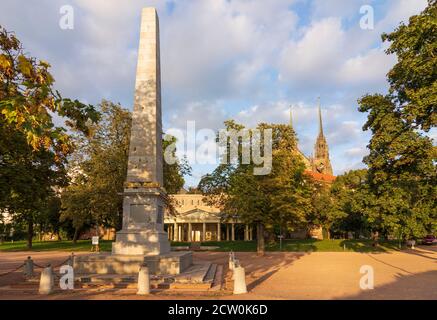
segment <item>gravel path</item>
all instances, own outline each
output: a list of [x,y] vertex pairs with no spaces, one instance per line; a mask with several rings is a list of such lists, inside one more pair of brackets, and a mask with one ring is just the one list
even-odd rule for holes
[[[0,277],[0,299],[430,299],[437,300],[437,246],[429,247],[424,246],[416,249],[399,252],[379,253],[369,254],[365,253],[337,252],[288,253],[271,252],[260,258],[254,253],[235,253],[246,270],[246,278],[249,294],[235,296],[224,293],[188,293],[168,294],[164,292],[153,294],[147,297],[135,295],[135,290],[130,289],[108,290],[77,290],[45,296],[21,292],[17,290],[4,290],[8,285],[24,281],[20,271],[7,276]],[[59,264],[69,256],[69,252],[1,252],[0,257],[0,274],[21,264],[30,255],[39,264],[43,265],[48,263]],[[227,269],[227,253],[219,252],[194,252],[194,260],[206,260],[224,265],[226,276],[225,287],[228,291],[232,291],[231,273]],[[374,290],[360,290],[360,279],[364,276],[360,272],[361,266],[369,266],[373,268],[374,276]]]

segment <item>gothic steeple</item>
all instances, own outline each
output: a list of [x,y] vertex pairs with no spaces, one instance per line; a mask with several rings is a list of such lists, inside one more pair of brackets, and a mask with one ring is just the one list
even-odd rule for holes
[[323,137],[323,130],[322,119],[320,103],[320,97],[318,97],[318,108],[319,124],[319,135],[322,135]]
[[314,151],[314,157],[312,160],[312,166],[313,170],[320,173],[333,175],[332,167],[330,162],[329,155],[328,145],[325,137],[323,131],[322,116],[321,111],[320,100],[320,96],[318,99],[318,105],[319,127],[319,133],[315,144]]

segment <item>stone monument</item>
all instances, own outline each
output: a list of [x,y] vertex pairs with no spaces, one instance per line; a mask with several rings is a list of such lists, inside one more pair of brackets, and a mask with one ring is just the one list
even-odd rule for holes
[[123,211],[123,229],[117,233],[115,242],[112,249],[112,254],[123,254],[158,255],[170,252],[170,246],[167,235],[163,230],[163,214],[166,196],[163,188],[163,166],[161,107],[160,67],[159,36],[159,23],[155,8],[145,8],[142,12],[141,26],[135,89],[135,94],[129,152],[127,177],[124,190]]
[[123,227],[116,235],[116,241],[112,247],[112,255],[99,255],[92,257],[85,257],[77,259],[75,266],[79,273],[111,273],[120,274],[137,273],[143,263],[147,264],[152,274],[179,274],[192,265],[192,252],[171,252],[167,234],[164,230],[164,208],[167,197],[163,185],[163,161],[162,138],[160,65],[159,32],[159,22],[155,8],[144,8],[142,12],[140,37],[135,88],[135,95],[128,162],[128,168],[123,197]]

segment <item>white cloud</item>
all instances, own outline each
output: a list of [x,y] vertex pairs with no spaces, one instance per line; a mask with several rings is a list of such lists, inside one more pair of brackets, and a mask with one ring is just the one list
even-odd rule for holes
[[368,150],[362,147],[354,147],[346,150],[344,154],[345,154],[346,157],[351,158],[362,158],[366,155],[368,154]]
[[197,95],[198,99],[210,98],[215,99],[244,94],[249,88],[253,90],[253,82],[256,82],[257,76],[264,68],[269,67],[269,62],[274,60],[274,53],[288,37],[289,33],[296,23],[297,18],[295,14],[287,10],[287,6],[294,1],[281,1],[277,0],[270,3],[263,1],[243,1],[203,0],[195,1],[177,2],[171,17],[166,20],[166,25],[162,28],[163,80],[172,92],[184,96]]
[[427,0],[390,0],[385,17],[376,25],[379,30],[383,29],[387,29],[395,27],[399,25],[401,21],[407,24],[410,16],[420,13],[427,5]]
[[[57,87],[64,95],[93,103],[105,98],[120,102],[130,109],[133,99],[141,7],[156,6],[160,18],[163,113],[165,128],[184,128],[187,120],[195,120],[198,128],[220,128],[226,118],[233,118],[249,126],[255,126],[258,122],[289,123],[289,104],[294,104],[293,119],[301,147],[306,154],[311,154],[318,128],[317,121],[316,97],[321,94],[325,132],[329,144],[334,169],[338,172],[359,163],[359,158],[353,158],[354,152],[365,149],[369,134],[361,131],[365,115],[358,113],[355,100],[365,93],[386,90],[385,76],[395,59],[385,55],[380,40],[380,33],[391,31],[402,20],[407,21],[408,17],[421,11],[426,5],[426,0],[345,1],[341,0],[256,0],[175,0],[171,12],[166,9],[169,1],[155,0],[131,0],[128,4],[115,0],[41,0],[37,3],[21,0],[2,0],[0,19],[5,27],[16,32],[29,54],[49,61],[52,65]],[[358,22],[360,5],[369,3],[375,7],[375,30],[360,30]],[[75,30],[63,31],[58,26],[60,6],[70,3],[75,9]],[[293,11],[295,3],[305,8],[303,12]],[[195,175],[206,170],[203,166]]]
[[386,54],[383,49],[379,48],[369,50],[365,55],[360,55],[347,59],[341,67],[338,74],[339,82],[346,84],[351,83],[357,83],[361,85],[365,84],[370,85],[377,83],[384,85],[386,75],[391,66],[395,65],[396,59],[394,56]]
[[337,18],[326,18],[311,25],[305,32],[303,37],[298,41],[291,40],[283,50],[281,54],[279,65],[281,79],[290,81],[297,86],[303,85],[307,85],[309,81],[319,83],[330,80],[335,75],[335,71],[338,67],[339,59],[346,39],[345,34],[341,27],[341,20]]
[[172,112],[168,118],[168,123],[165,127],[172,128],[185,129],[187,125],[187,121],[194,121],[197,129],[203,129],[205,128],[214,130],[223,127],[223,123],[226,119],[227,115],[219,101],[196,101],[194,102],[190,102],[185,105],[180,107]]

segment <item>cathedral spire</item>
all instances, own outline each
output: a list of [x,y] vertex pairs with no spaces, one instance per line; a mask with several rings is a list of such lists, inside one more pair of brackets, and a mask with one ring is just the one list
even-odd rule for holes
[[312,161],[313,172],[314,171],[325,174],[333,174],[331,165],[329,157],[329,152],[327,143],[323,131],[323,127],[320,102],[320,97],[318,97],[318,105],[319,127],[319,133],[315,144],[314,151],[314,155]]
[[322,118],[320,102],[320,95],[318,98],[318,108],[319,124],[319,135],[323,136],[323,129]]

